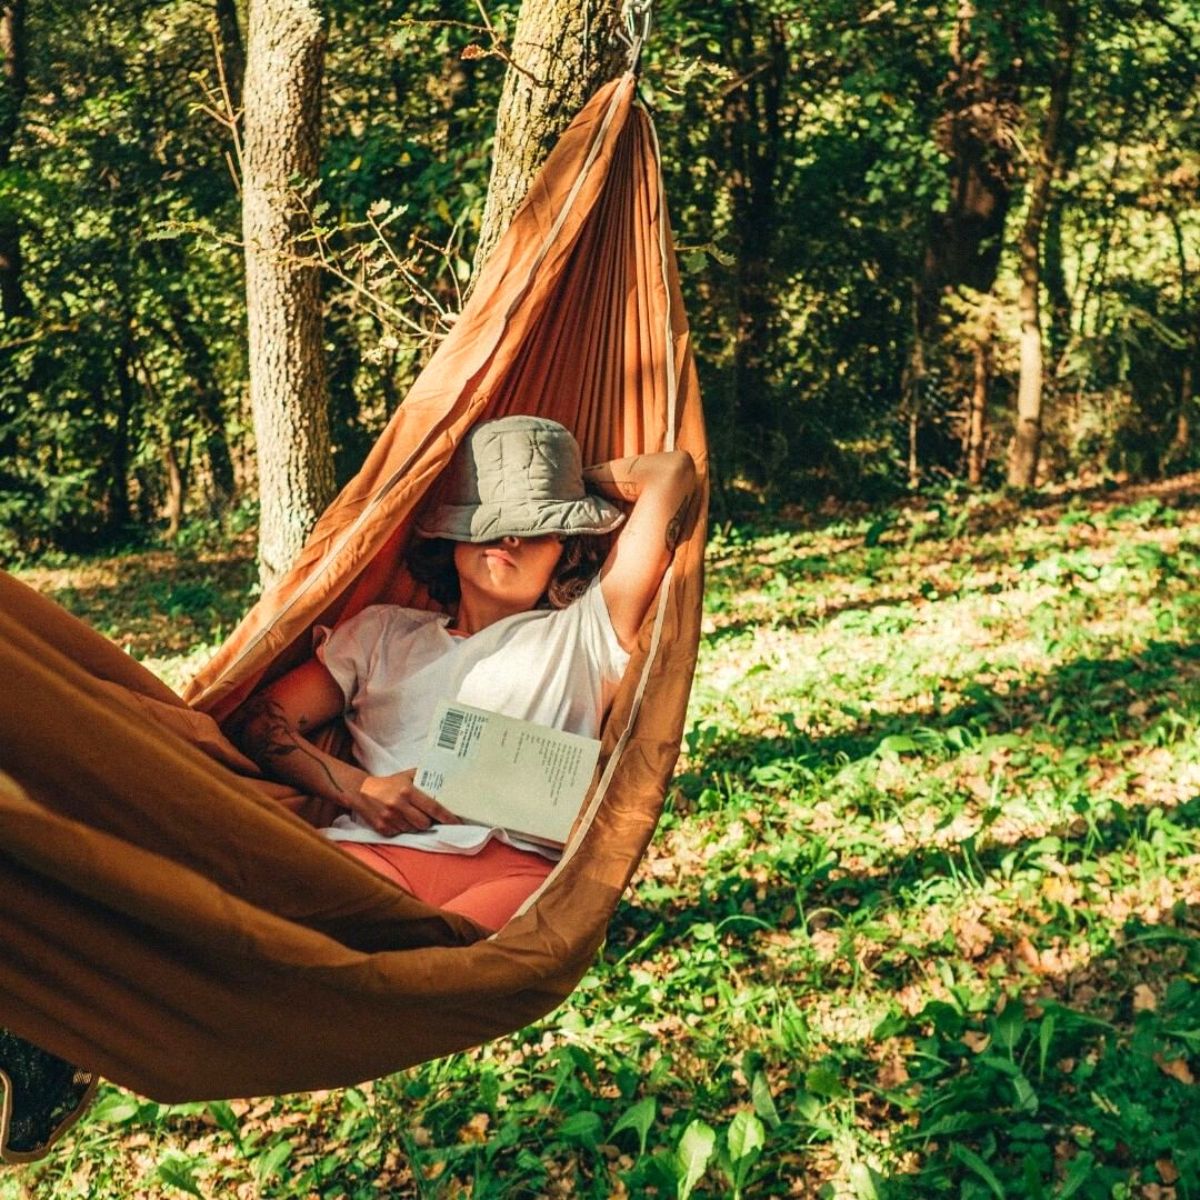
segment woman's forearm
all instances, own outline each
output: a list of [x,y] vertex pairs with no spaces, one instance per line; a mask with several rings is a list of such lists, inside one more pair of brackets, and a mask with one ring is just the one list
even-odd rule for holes
[[305,735],[324,726],[343,711],[344,701],[340,686],[320,660],[313,657],[253,696],[244,707],[237,739],[242,749],[272,778],[292,785],[304,792],[333,801],[385,837],[427,829],[434,822],[454,822],[456,817],[415,786],[412,769],[378,777],[318,749]]
[[583,470],[585,481],[610,498],[631,501],[639,497],[646,486],[667,483],[693,467],[691,457],[686,451],[676,450],[635,455],[600,463]]
[[668,549],[674,549],[694,486],[695,472],[693,460],[686,451],[677,450],[631,456],[595,465],[583,471],[585,481],[603,495],[613,499],[636,503],[652,493],[660,508],[664,506],[671,515],[666,522],[665,537]]
[[246,705],[238,740],[243,751],[258,764],[269,777],[292,785],[306,793],[323,797],[349,809],[360,793],[367,772],[321,750],[309,741],[288,715],[280,701],[267,692],[253,697]]

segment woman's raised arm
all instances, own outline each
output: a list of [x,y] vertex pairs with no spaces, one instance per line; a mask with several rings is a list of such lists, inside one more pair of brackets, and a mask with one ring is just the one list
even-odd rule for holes
[[603,495],[633,503],[633,508],[619,533],[600,574],[601,588],[618,638],[626,649],[632,649],[639,629],[684,528],[694,496],[696,479],[694,462],[688,452],[677,450],[629,457],[594,466],[583,471],[585,480]]

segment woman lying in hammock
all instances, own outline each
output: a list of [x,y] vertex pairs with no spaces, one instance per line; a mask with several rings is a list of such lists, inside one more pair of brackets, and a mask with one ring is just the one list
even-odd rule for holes
[[[348,852],[424,901],[498,930],[545,878],[558,854],[498,830],[463,823],[413,784],[431,713],[441,700],[453,700],[595,738],[680,533],[694,488],[694,466],[687,452],[674,451],[622,459],[581,471],[579,446],[564,426],[539,417],[515,416],[477,425],[458,450],[437,506],[419,523],[408,565],[450,615],[388,605],[370,606],[331,632],[320,629],[314,657],[250,698],[239,740],[267,774],[347,810],[326,833]],[[344,715],[358,765],[349,764],[312,745],[308,735]],[[604,496],[633,503],[628,518]],[[603,535],[620,527],[605,556]],[[584,481],[604,495],[587,494]]]

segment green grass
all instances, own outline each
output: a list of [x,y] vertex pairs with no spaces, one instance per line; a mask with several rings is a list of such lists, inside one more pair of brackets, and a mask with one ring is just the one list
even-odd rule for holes
[[[55,1159],[0,1180],[0,1197],[169,1195],[295,1197],[754,1196],[991,1200],[1191,1200],[1200,1190],[1200,737],[1200,507],[1185,489],[1158,496],[1074,497],[1027,510],[994,498],[957,510],[929,504],[807,526],[722,530],[711,542],[705,633],[683,756],[658,839],[613,921],[608,943],[571,1001],[545,1021],[507,1040],[355,1089],[254,1102],[161,1107],[112,1088]],[[97,598],[81,583],[67,599],[132,648],[176,682],[194,661],[188,644],[155,645],[146,615],[172,578],[161,562],[144,578],[126,557],[119,587]],[[204,568],[184,608],[199,645],[215,643],[244,598],[250,575],[237,558]]]

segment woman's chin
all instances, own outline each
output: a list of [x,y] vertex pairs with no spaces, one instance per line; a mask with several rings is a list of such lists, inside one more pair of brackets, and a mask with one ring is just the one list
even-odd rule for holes
[[523,587],[518,580],[500,577],[490,579],[477,588],[479,598],[491,604],[500,605],[514,612],[524,611],[535,607],[541,595],[541,591],[531,596],[528,587]]

